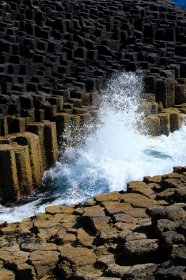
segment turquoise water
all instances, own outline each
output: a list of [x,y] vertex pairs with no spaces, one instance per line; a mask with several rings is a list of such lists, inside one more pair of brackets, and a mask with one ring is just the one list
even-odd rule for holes
[[186,0],[172,0],[172,2],[173,2],[178,6],[182,7],[186,9]]

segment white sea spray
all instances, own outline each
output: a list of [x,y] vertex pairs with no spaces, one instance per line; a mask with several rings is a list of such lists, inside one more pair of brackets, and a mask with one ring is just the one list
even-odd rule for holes
[[61,159],[50,169],[45,172],[43,177],[43,181],[46,187],[46,191],[38,196],[30,202],[12,207],[6,207],[0,206],[0,222],[6,221],[10,222],[17,221],[34,214],[43,211],[47,205],[68,204],[82,202],[99,193],[113,191],[126,190],[126,185],[128,181],[135,180],[140,180],[147,175],[158,175],[171,172],[174,165],[186,165],[186,127],[182,126],[179,131],[176,131],[168,136],[162,135],[158,137],[153,137],[145,135],[138,131],[139,123],[143,116],[139,108],[143,94],[143,88],[142,79],[139,73],[121,73],[110,80],[101,94],[102,97],[99,106],[98,119],[97,123],[92,124],[89,134],[85,137],[83,143],[77,147],[66,148],[65,152],[61,153]]

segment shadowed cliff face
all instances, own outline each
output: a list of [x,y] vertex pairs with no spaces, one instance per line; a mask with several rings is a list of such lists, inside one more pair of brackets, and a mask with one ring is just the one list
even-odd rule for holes
[[[149,172],[149,159],[155,159],[156,168],[160,168],[160,160],[171,162],[175,157],[179,164],[185,154],[185,127],[171,135],[181,124],[180,113],[186,113],[186,38],[185,11],[175,7],[166,0],[119,0],[108,1],[102,0],[63,1],[43,0],[10,0],[0,2],[0,198],[2,202],[18,200],[23,196],[37,190],[41,182],[43,171],[51,166],[58,158],[59,147],[74,146],[74,135],[79,133],[82,124],[97,116],[95,108],[99,90],[111,74],[125,70],[134,72],[141,67],[144,77],[146,97],[141,104],[147,119],[148,133],[154,136],[166,134],[155,140],[155,144],[163,145],[163,151],[156,146],[144,147],[143,155],[147,160],[147,167]],[[128,182],[127,187],[128,193],[116,192],[98,195],[83,205],[79,204],[68,206],[48,206],[45,212],[24,220],[20,223],[0,225],[0,280],[29,280],[41,279],[80,280],[185,280],[186,199],[186,167],[176,167],[173,172],[162,176],[144,177],[143,181]],[[111,115],[104,112],[103,116],[107,129],[114,119],[113,130],[101,129],[101,136],[106,134],[108,142],[104,143],[100,150],[99,140],[92,148],[99,152],[94,159],[95,165],[108,163],[106,156],[101,163],[100,156],[105,151],[121,159],[120,145],[116,142],[116,150],[104,149],[105,145],[110,148],[111,133],[115,137],[117,133],[116,118],[120,104],[113,98],[116,106]],[[124,148],[141,157],[132,144],[148,138],[154,141],[151,137],[134,134],[129,128],[122,136],[119,143],[130,144]],[[26,207],[8,208],[0,207],[0,211],[15,216],[33,210],[29,203]],[[114,176],[114,165],[110,165],[106,173],[102,167],[101,172]],[[133,171],[137,173],[144,167],[144,163],[137,162]],[[64,166],[59,164],[47,174],[54,176],[51,172],[64,170]],[[75,193],[69,188],[69,195],[75,194],[75,199],[81,194],[75,183]],[[74,160],[73,147],[67,150],[69,158]],[[133,165],[130,159],[125,154],[125,166]],[[80,150],[76,164],[86,150]],[[73,178],[66,167],[68,177],[73,183]],[[40,207],[41,195],[35,206]],[[122,168],[118,179],[123,179]],[[169,144],[171,153],[166,153]],[[111,185],[120,185],[114,180]],[[83,191],[88,185],[83,184]],[[132,123],[128,121],[125,128]],[[111,103],[108,99],[108,109]],[[44,203],[49,201],[44,197]]]
[[[167,0],[153,2],[149,0],[144,1],[140,0],[104,1],[33,1],[17,0],[19,1],[2,1],[1,6],[1,53],[0,60],[1,66],[0,70],[1,76],[1,93],[14,93],[30,91],[35,92],[42,91],[59,95],[63,95],[62,91],[68,87],[88,91],[98,89],[109,75],[124,69],[134,71],[141,67],[148,76],[170,76],[169,70],[174,70],[177,77],[185,77],[185,50],[185,30],[184,22],[185,12],[180,10],[176,12],[174,7]],[[11,100],[12,104],[10,111],[16,111],[13,104],[15,100]]]

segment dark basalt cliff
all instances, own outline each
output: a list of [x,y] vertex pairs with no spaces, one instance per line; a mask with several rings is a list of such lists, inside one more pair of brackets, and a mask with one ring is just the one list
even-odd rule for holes
[[[74,145],[76,137],[63,138],[63,132],[67,131],[70,136],[78,136],[79,130],[83,124],[96,116],[96,102],[99,97],[99,90],[110,75],[123,71],[135,71],[141,68],[144,78],[146,96],[143,102],[147,123],[147,132],[153,135],[168,134],[179,128],[181,121],[180,113],[186,113],[186,11],[177,8],[168,1],[132,0],[111,1],[83,0],[79,1],[11,0],[0,2],[0,202],[4,203],[19,200],[22,195],[27,195],[40,185],[43,171],[51,166],[58,158],[58,150],[61,145]],[[24,220],[20,223],[0,225],[0,280],[64,279],[91,280],[186,280],[186,274],[186,239],[186,193],[186,167],[176,167],[172,173],[163,176],[145,177],[143,182],[128,182],[128,193],[111,193],[99,195],[84,205],[62,206],[48,206],[46,212]]]
[[[160,90],[162,79],[174,77],[170,73],[175,73],[175,78],[186,78],[186,54],[185,21],[186,11],[177,9],[166,0],[153,1],[147,0],[134,0],[92,1],[88,0],[76,1],[63,1],[11,0],[1,2],[0,10],[1,30],[0,51],[1,93],[19,95],[28,91],[37,92],[42,91],[56,95],[63,95],[66,89],[74,89],[82,91],[98,90],[105,79],[110,74],[123,70],[134,71],[139,68],[143,69],[146,74],[150,91],[154,93],[156,85]],[[174,106],[174,100],[168,99],[163,105]],[[156,76],[158,80],[158,84],[153,83]]]
[[96,114],[94,106],[99,95],[99,90],[110,75],[124,70],[133,71],[140,69],[143,73],[145,85],[146,98],[143,102],[147,120],[147,133],[155,136],[163,133],[167,135],[179,128],[181,122],[180,111],[185,113],[186,91],[186,11],[180,9],[166,1],[135,0],[93,1],[86,0],[78,1],[57,1],[12,0],[0,2],[0,7],[0,170],[0,203],[19,200],[22,195],[27,195],[40,185],[43,171],[51,166],[58,158],[58,149],[60,145],[72,145],[75,140],[62,138],[63,131],[68,131],[69,136],[77,136],[79,129],[83,123],[89,121]]

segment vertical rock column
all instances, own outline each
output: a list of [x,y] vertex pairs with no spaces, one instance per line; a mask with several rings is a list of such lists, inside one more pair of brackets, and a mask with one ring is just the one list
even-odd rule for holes
[[157,102],[161,101],[163,105],[164,108],[167,108],[167,85],[166,81],[161,79],[157,79],[156,84],[155,90],[156,94]]
[[31,167],[32,173],[33,185],[37,187],[41,184],[41,181],[43,173],[43,168],[42,155],[40,145],[39,137],[36,135],[32,133],[28,132],[25,132],[21,134],[8,135],[10,136],[8,138],[10,142],[15,142],[19,144],[20,145],[28,145],[30,158]]
[[25,131],[26,129],[26,119],[22,117],[14,116],[9,116],[7,117],[8,127],[8,133],[16,133],[20,132],[21,133]]
[[44,122],[44,146],[46,158],[46,167],[48,168],[52,166],[58,159],[58,153],[57,136],[56,126],[55,122],[46,121],[42,121]]
[[7,117],[3,116],[5,117],[0,117],[0,136],[5,136],[9,133],[8,132]]
[[76,115],[70,115],[69,130],[69,139],[68,143],[70,146],[74,146],[77,145],[80,138],[80,116]]
[[160,119],[161,133],[162,134],[164,134],[168,136],[170,132],[170,118],[168,113],[162,113],[158,115]]
[[17,173],[18,177],[20,194],[23,195],[28,195],[32,192],[33,188],[32,172],[31,167],[28,145],[19,145],[16,143],[12,143],[13,147],[14,147],[16,160]]
[[79,133],[80,125],[80,116],[72,114],[64,113],[57,113],[53,118],[56,124],[57,134],[58,146],[61,147],[72,146],[77,143]]
[[64,136],[63,138],[64,132],[67,132],[68,134],[69,128],[70,115],[66,113],[59,113],[57,114],[53,117],[53,119],[55,122],[56,123],[57,135],[58,147],[63,146],[67,144],[67,140]]
[[154,115],[151,115],[147,117],[147,134],[151,135],[152,136],[159,136],[161,132],[160,122],[160,118],[158,116]]
[[3,144],[1,145],[0,146],[0,200],[2,200],[2,202],[13,201],[18,200],[20,195],[19,190],[18,178],[17,174],[16,161],[15,152],[13,147],[7,144]]
[[27,127],[28,131],[29,131],[39,136],[40,145],[41,149],[42,157],[42,161],[44,170],[52,166],[52,165],[58,158],[57,136],[56,128],[56,124],[53,122],[47,121],[43,121],[43,123],[40,122],[36,123],[29,124],[28,129]]
[[169,113],[170,117],[170,132],[174,132],[174,131],[179,129],[181,124],[180,114],[177,112],[172,111],[172,112]]
[[42,159],[43,168],[46,169],[46,155],[44,145],[44,124],[40,122],[34,122],[36,123],[32,123],[28,125],[27,129],[28,131],[37,135],[38,135],[40,143],[40,147],[41,151]]
[[167,107],[173,107],[175,104],[175,80],[173,79],[167,79]]

